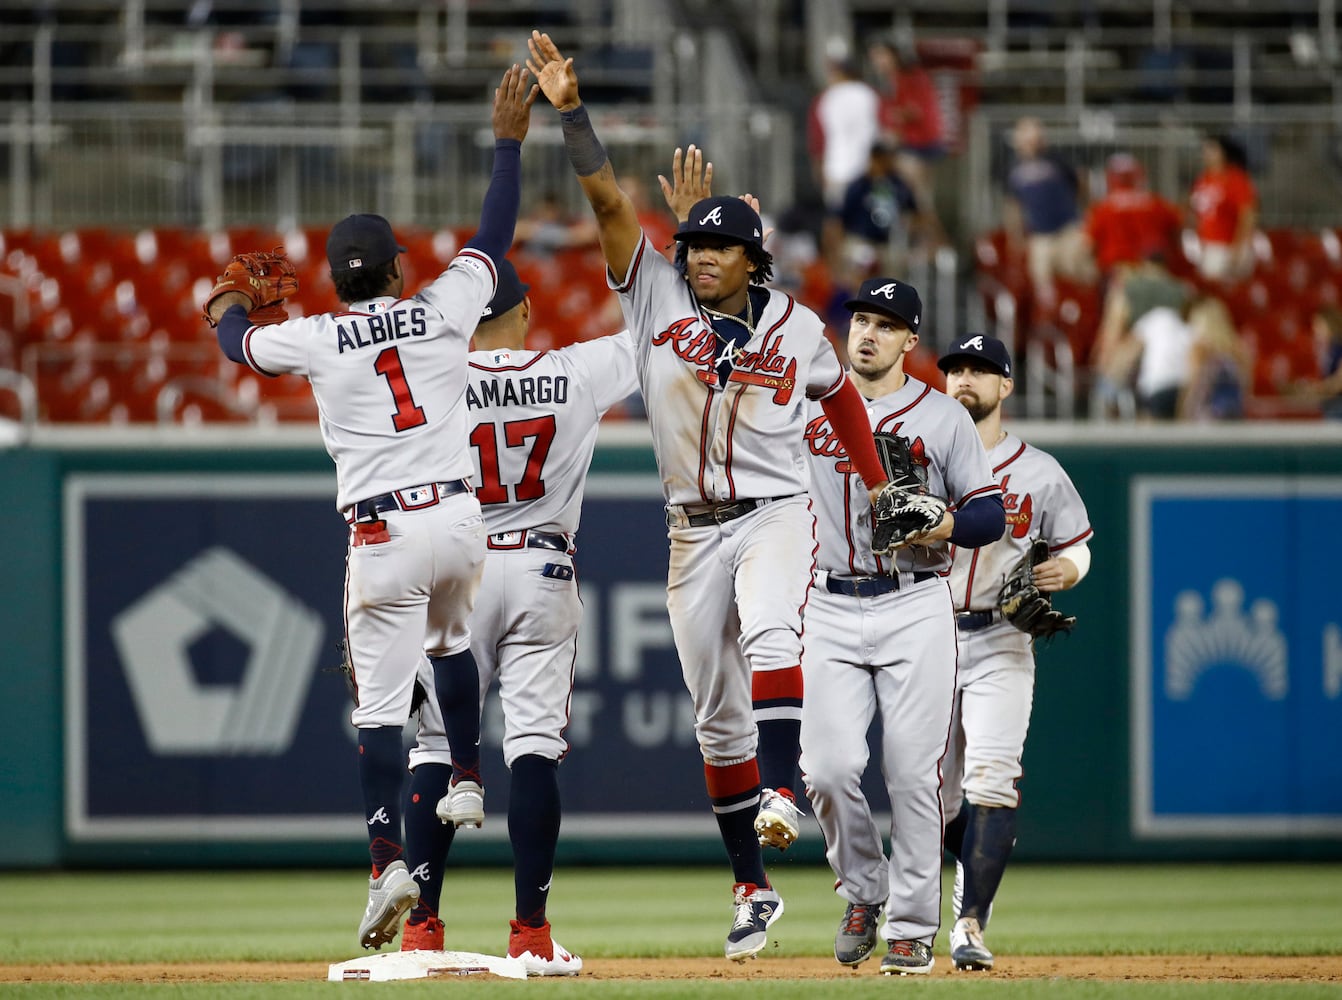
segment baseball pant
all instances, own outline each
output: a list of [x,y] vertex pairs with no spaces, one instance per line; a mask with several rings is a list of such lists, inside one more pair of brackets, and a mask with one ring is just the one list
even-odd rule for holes
[[1014,808],[1020,803],[1015,783],[1022,775],[1021,760],[1032,708],[1035,666],[1029,636],[1007,623],[1000,623],[981,630],[959,633],[959,661],[949,747],[943,766],[943,804],[948,821],[958,815],[963,797],[975,805]]
[[669,529],[670,557],[667,592],[669,617],[685,683],[694,704],[698,744],[706,761],[746,760],[756,754],[757,734],[753,713],[751,670],[786,669],[800,663],[802,614],[814,564],[814,521],[806,494],[768,504],[748,514],[722,524]]
[[[827,845],[826,856],[838,880],[836,892],[848,902],[886,905],[881,934],[887,940],[921,940],[930,944],[939,926],[942,825],[939,764],[945,751],[955,680],[955,629],[951,597],[945,580],[935,579],[912,585],[910,589],[867,599],[814,589],[806,609],[807,642],[802,662],[806,689],[801,728],[801,766],[807,790]],[[878,715],[881,723],[881,766],[891,807],[890,853],[887,860],[881,832],[860,784],[868,765],[868,731]]]
[[[486,561],[481,586],[470,621],[471,649],[479,669],[481,706],[492,682],[498,680],[504,722],[503,751],[507,766],[527,754],[560,761],[569,749],[564,736],[573,688],[577,633],[583,613],[571,556],[554,551],[527,549],[491,551]],[[409,756],[411,768],[425,762],[451,763],[450,750],[436,700],[429,698],[421,711],[418,739]],[[432,685],[433,673],[426,660],[421,665],[421,679]]]
[[464,493],[446,499],[429,509],[385,512],[386,538],[355,544],[353,530],[347,558],[345,610],[348,650],[358,689],[358,704],[350,718],[355,727],[402,726],[408,721],[417,665],[424,654],[443,657],[464,651],[471,641],[467,622],[479,585],[485,550],[484,524],[475,495]]

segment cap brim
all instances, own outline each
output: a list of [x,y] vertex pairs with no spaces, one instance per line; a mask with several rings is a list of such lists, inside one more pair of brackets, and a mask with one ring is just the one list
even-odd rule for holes
[[937,366],[945,375],[950,367],[956,360],[965,359],[987,367],[1003,377],[1011,377],[1007,371],[1002,368],[1000,364],[980,354],[966,352],[945,355],[937,361]]
[[711,230],[697,230],[677,231],[674,235],[674,240],[683,241],[694,237],[707,236],[729,243],[734,243],[744,245],[760,242],[756,239],[749,239],[734,235]]

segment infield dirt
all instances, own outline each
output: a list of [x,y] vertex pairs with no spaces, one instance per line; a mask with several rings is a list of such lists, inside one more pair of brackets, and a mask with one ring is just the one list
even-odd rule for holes
[[[1342,956],[1163,955],[1159,956],[1002,956],[990,973],[954,973],[947,958],[938,955],[934,976],[971,976],[1013,980],[1066,978],[1080,980],[1149,981],[1257,981],[1342,982]],[[236,963],[128,964],[98,963],[78,964],[0,965],[0,982],[127,983],[197,983],[326,980],[326,963]],[[738,964],[718,958],[587,958],[582,976],[591,979],[628,980],[835,979],[879,975],[879,961],[873,960],[853,970],[841,968],[828,958],[764,957]]]

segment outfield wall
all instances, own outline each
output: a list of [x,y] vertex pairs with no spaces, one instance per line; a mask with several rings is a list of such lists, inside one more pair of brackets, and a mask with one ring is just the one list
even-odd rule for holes
[[[49,437],[32,448],[0,452],[0,504],[8,513],[0,616],[6,696],[0,709],[0,867],[359,863],[365,857],[346,691],[331,667],[341,627],[344,524],[333,508],[334,473],[317,440],[305,432],[240,441],[202,433],[193,438],[128,438],[115,445]],[[1091,575],[1056,604],[1080,620],[1076,633],[1040,650],[1034,719],[1025,757],[1017,857],[1031,859],[1342,858],[1342,599],[1334,569],[1342,563],[1342,435],[1331,426],[1189,430],[1156,439],[1142,427],[1017,427],[1059,457],[1087,501],[1095,531]],[[638,427],[605,432],[591,479],[577,559],[586,613],[569,734],[573,748],[561,771],[566,807],[561,854],[568,862],[721,860],[665,612],[666,545],[654,462]],[[464,862],[507,862],[506,785],[498,758],[499,716],[492,699],[484,725],[490,822],[457,841]],[[818,861],[821,839],[813,826],[789,856]]]

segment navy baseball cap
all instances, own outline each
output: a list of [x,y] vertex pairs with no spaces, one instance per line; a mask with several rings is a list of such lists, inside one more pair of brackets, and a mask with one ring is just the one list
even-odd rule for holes
[[383,216],[372,214],[352,214],[339,222],[331,229],[327,242],[327,256],[331,271],[344,273],[367,267],[373,267],[387,263],[399,253],[407,252],[406,248],[398,244],[387,220]]
[[498,279],[495,294],[482,312],[480,319],[484,321],[498,318],[514,308],[523,301],[530,286],[522,282],[513,264],[505,258],[497,262]]
[[681,223],[675,236],[676,240],[687,240],[696,235],[710,235],[763,248],[763,228],[759,215],[744,201],[739,198],[728,196],[718,196],[700,200],[693,207],[687,220]]
[[920,325],[922,306],[919,294],[913,286],[890,278],[876,277],[865,280],[861,285],[856,296],[843,304],[851,311],[877,312],[903,321],[913,333],[917,333]]
[[979,363],[1005,377],[1012,377],[1010,356],[1007,348],[1001,340],[984,334],[970,334],[953,344],[949,350],[937,362],[938,368],[945,374],[958,362],[971,361]]

